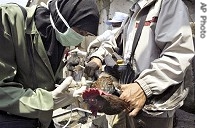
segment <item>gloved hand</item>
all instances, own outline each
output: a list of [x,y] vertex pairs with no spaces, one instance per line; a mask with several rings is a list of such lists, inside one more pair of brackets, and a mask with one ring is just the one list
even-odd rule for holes
[[121,88],[122,94],[121,92],[120,98],[129,103],[130,105],[130,109],[132,110],[129,114],[129,116],[136,116],[138,113],[143,107],[146,101],[146,96],[144,92],[140,86],[138,86],[140,85],[136,83],[132,83],[130,84],[125,84],[120,86]]
[[[76,99],[79,95],[80,97],[82,93],[86,90],[86,86],[82,85],[79,89],[74,89],[78,86],[76,85],[81,86],[81,85],[78,85],[77,82],[76,83],[71,76],[67,77],[59,86],[58,84],[56,89],[52,91],[52,95],[54,102],[54,110],[59,108],[64,107],[76,101]],[[76,87],[74,88],[68,88],[70,87]]]
[[110,40],[110,38],[114,37],[114,33],[110,30],[106,30],[106,31],[97,37],[96,39],[100,41],[101,42]]
[[93,77],[95,73],[98,69],[102,67],[102,63],[100,59],[98,58],[92,58],[94,59],[90,59],[92,60],[86,64],[84,71],[84,73],[86,73],[88,77]]
[[78,48],[78,47],[74,49],[69,52],[70,54],[75,52],[79,55],[78,56],[84,57],[88,54],[86,53],[88,52],[82,51],[79,49]]

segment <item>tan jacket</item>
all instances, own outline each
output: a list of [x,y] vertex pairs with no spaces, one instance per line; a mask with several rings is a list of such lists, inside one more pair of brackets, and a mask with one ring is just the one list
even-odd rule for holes
[[[124,26],[123,31],[123,44],[124,52],[123,54],[125,62],[127,54],[129,60],[129,48],[132,44],[136,30],[136,25],[139,21],[139,12],[147,6],[154,2],[151,7],[147,16],[144,28],[143,28],[141,36],[135,51],[133,63],[136,74],[140,74],[138,78],[135,80],[143,89],[148,98],[157,95],[162,94],[165,90],[171,86],[175,86],[179,84],[183,81],[186,71],[189,66],[194,55],[194,48],[192,36],[192,32],[190,27],[187,7],[185,5],[181,0],[140,0],[139,3],[131,8],[131,13],[133,13],[133,16],[129,22]],[[167,101],[168,105],[160,104],[156,104],[150,109],[153,111],[159,110],[161,111],[172,110],[182,105],[183,101],[187,94],[187,90],[183,90],[183,83],[178,91],[173,94],[177,96],[173,96]],[[103,61],[104,56],[111,54],[116,47],[115,40],[113,40],[103,42],[97,52],[92,55],[99,57]],[[171,104],[171,100],[178,98],[176,101],[178,103]],[[164,107],[158,107],[162,105]]]
[[[32,118],[38,118],[42,124],[42,128],[47,128],[49,124],[52,119],[53,105],[53,99],[50,91],[54,90],[55,86],[55,81],[60,77],[58,77],[61,71],[63,62],[60,66],[55,76],[53,72],[40,36],[35,26],[34,17],[33,18],[36,7],[37,6],[33,6],[27,9],[27,15],[26,20],[19,6],[15,4],[8,4],[6,5],[1,5],[0,8],[0,73],[0,109],[9,113],[21,116]],[[29,54],[28,50],[32,53],[33,54]]]

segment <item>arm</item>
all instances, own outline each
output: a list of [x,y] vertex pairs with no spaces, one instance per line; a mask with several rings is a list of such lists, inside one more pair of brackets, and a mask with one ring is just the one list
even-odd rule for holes
[[92,54],[91,54],[89,58],[95,57],[100,58],[100,59],[102,62],[105,56],[114,52],[114,50],[118,49],[117,46],[116,39],[119,35],[121,31],[122,28],[120,27],[118,28],[117,28],[111,31],[112,30],[108,30],[104,32],[104,33],[99,36],[92,42],[90,44],[88,47],[87,51],[89,52],[90,48],[93,47],[98,47],[98,50]]
[[[158,18],[155,31],[155,40],[156,44],[161,51],[159,58],[158,58],[151,62],[150,68],[143,70],[140,75],[135,81],[135,83],[127,84],[121,86],[123,92],[120,97],[126,101],[129,102],[133,109],[130,113],[131,116],[135,116],[144,106],[146,99],[153,95],[158,95],[165,91],[170,86],[178,84],[182,82],[184,78],[186,70],[190,64],[191,60],[194,55],[194,50],[191,29],[189,23],[187,10],[184,4],[179,0],[163,0],[162,3],[160,12]],[[180,98],[178,93],[176,98]],[[164,109],[167,110],[167,108]]]
[[[104,60],[105,57],[113,52],[112,45],[111,47],[108,43],[107,45],[106,42],[106,41],[102,43],[104,44],[101,44],[99,48],[89,56],[88,57],[88,62],[85,66],[84,73],[89,77],[96,77],[96,71],[102,68],[102,64]],[[109,51],[107,51],[107,47],[110,51],[111,53],[109,53]]]
[[121,30],[121,28],[119,28],[112,31],[110,30],[105,31],[102,35],[98,36],[93,42],[92,41],[88,47],[87,51],[89,52],[92,46],[93,47],[99,47],[95,52],[91,53],[90,54],[87,58],[88,58],[88,63],[86,64],[84,72],[90,77],[93,77],[95,73],[95,71],[102,67],[102,64],[104,60],[105,56],[110,55],[114,52],[114,50],[118,49],[116,41],[116,36],[117,38]]
[[[29,84],[31,79],[27,76],[30,76],[30,72],[29,61],[27,61],[28,56],[27,49],[23,50],[26,46],[25,47],[24,30],[24,25],[22,12],[18,6],[10,4],[10,5],[0,7],[0,15],[1,19],[0,26],[0,81],[0,110],[8,112],[12,114],[18,115],[31,118],[37,118],[46,125],[50,123],[52,115],[53,109],[53,100],[52,95],[50,92],[40,88],[34,90],[30,89],[31,85]],[[23,58],[21,60],[16,58]],[[27,81],[27,83],[24,82]]]
[[178,84],[182,82],[185,75],[186,70],[190,64],[192,59],[194,55],[194,49],[192,37],[192,33],[189,22],[188,11],[186,7],[182,1],[178,0],[163,0],[162,3],[160,12],[158,18],[155,31],[155,40],[156,44],[162,52],[161,51],[160,57],[151,62],[151,68],[144,70],[136,81],[140,84],[143,89],[148,97],[152,95],[156,95],[160,94],[170,86]]

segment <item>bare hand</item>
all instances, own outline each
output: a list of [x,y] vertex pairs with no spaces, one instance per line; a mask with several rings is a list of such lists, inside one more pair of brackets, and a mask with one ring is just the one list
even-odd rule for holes
[[122,93],[120,96],[120,98],[124,100],[130,104],[131,113],[130,111],[129,116],[136,116],[138,113],[143,107],[146,101],[146,96],[144,92],[140,86],[138,85],[140,84],[134,83],[130,83],[132,84],[127,84],[121,85],[121,89]]

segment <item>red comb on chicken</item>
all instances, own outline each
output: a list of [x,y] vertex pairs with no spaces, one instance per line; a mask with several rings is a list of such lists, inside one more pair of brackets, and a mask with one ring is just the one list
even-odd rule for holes
[[[118,97],[118,96],[110,94],[104,91],[100,88],[100,85],[103,85],[103,89],[105,84],[109,83],[108,86],[110,86],[110,80],[109,82],[107,81],[111,79],[103,78],[104,77],[100,78],[94,83],[97,84],[97,88],[96,86],[92,86],[94,87],[87,89],[85,92],[84,91],[82,96],[84,100],[88,105],[90,110],[91,110],[92,114],[96,116],[97,112],[102,112],[108,115],[111,115],[118,114],[124,110],[129,110],[129,104]],[[106,88],[105,90],[107,90]]]

